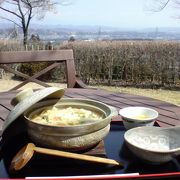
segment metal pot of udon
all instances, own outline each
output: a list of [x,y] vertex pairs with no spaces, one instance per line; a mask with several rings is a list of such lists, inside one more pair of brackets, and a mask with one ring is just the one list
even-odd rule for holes
[[[111,119],[119,114],[116,109],[98,101],[83,99],[67,98],[63,98],[58,101],[53,99],[49,100],[42,101],[35,104],[26,110],[24,113],[25,122],[27,126],[27,131],[30,138],[36,143],[42,146],[60,149],[64,149],[69,151],[73,151],[86,149],[91,147],[100,142],[109,132]],[[65,109],[69,108],[76,109],[84,109],[88,111],[96,114],[99,118],[94,120],[84,119],[79,123],[61,124],[45,123],[47,119],[41,122],[35,121],[32,118],[40,116],[42,112],[49,110],[54,108],[57,109]],[[66,112],[68,117],[70,112]],[[51,121],[51,115],[49,120],[47,121]],[[66,114],[65,117],[66,120]]]

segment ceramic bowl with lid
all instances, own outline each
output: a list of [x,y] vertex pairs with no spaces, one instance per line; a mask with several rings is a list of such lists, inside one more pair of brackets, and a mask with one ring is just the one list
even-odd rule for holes
[[[58,149],[62,149],[70,151],[74,151],[86,149],[93,146],[98,143],[109,133],[110,127],[110,123],[112,118],[118,115],[118,113],[116,109],[98,101],[90,100],[86,99],[66,98],[62,98],[64,93],[64,89],[54,88],[44,88],[31,94],[29,90],[27,98],[24,93],[18,94],[18,99],[16,98],[12,101],[15,105],[19,98],[21,101],[14,108],[9,114],[5,123],[4,132],[12,122],[18,120],[19,115],[23,115],[26,126],[27,132],[32,141],[39,145]],[[55,106],[58,108],[67,107],[71,107],[82,108],[90,110],[95,111],[102,114],[102,118],[97,120],[96,121],[78,125],[61,126],[42,124],[34,122],[30,118],[34,112],[48,107],[53,107]],[[23,100],[22,95],[24,98]]]
[[[50,100],[44,101],[37,103],[27,110],[24,114],[26,124],[27,124],[29,136],[37,143],[41,145],[56,148],[65,149],[70,151],[86,149],[96,144],[102,140],[109,132],[111,119],[119,114],[116,109],[100,102],[92,100],[71,98],[63,98],[57,102],[54,102],[54,100]],[[104,117],[93,122],[89,122],[84,124],[74,125],[63,126],[59,125],[55,125],[51,126],[51,125],[40,124],[32,121],[30,118],[35,111],[48,107],[54,106],[57,108],[71,107],[74,108],[82,108],[98,112]]]

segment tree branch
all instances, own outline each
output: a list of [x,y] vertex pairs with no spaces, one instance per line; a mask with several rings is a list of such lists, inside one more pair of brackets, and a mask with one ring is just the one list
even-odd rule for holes
[[162,11],[168,4],[170,1],[171,0],[166,0],[166,2],[165,3],[161,3],[161,4],[157,10],[153,10],[156,12]]
[[23,27],[14,21],[5,17],[1,16],[0,17],[2,19],[4,19],[8,21],[12,22],[19,27],[21,28]]
[[21,16],[20,16],[16,13],[10,10],[4,8],[0,6],[0,10],[1,9],[14,15],[21,19]]
[[[17,25],[17,26],[22,28],[24,37],[23,41],[25,45],[26,44],[27,44],[28,33],[28,29],[30,24],[31,19],[36,15],[37,16],[42,13],[43,14],[48,11],[51,11],[53,7],[56,3],[54,3],[54,0],[0,0],[1,3],[2,1],[2,6],[1,4],[0,6],[0,10],[6,11],[6,12],[19,18],[17,23],[9,18],[2,17],[2,18],[12,22]],[[7,7],[6,5],[10,4]],[[3,5],[4,3],[5,5],[4,7]],[[14,11],[14,7],[16,8]],[[63,1],[62,0],[58,0],[61,1]],[[64,1],[66,0],[63,0]],[[10,9],[11,8],[13,9]]]
[[14,5],[17,5],[17,2],[15,0],[16,3],[13,2],[8,0],[4,0],[5,4],[6,3]]
[[26,27],[29,27],[29,24],[32,17],[32,8],[31,4],[28,5],[30,6],[29,13],[27,21]]
[[21,15],[21,19],[25,18],[24,17],[23,10],[22,12],[21,6],[19,1],[18,0],[17,4],[19,11]]
[[17,4],[18,8],[19,11],[21,15],[21,20],[23,32],[26,28],[26,22],[25,17],[21,8],[20,1],[18,0]]

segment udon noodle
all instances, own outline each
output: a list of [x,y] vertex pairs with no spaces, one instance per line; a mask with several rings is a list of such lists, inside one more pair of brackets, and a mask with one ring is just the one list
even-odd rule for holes
[[51,107],[53,108],[43,110],[32,117],[31,118],[32,121],[42,124],[51,125],[57,125],[61,126],[72,125],[77,125],[86,123],[86,119],[88,122],[88,120],[95,121],[103,118],[101,114],[96,112],[91,111],[87,109],[81,108],[77,108],[71,107],[63,108]]

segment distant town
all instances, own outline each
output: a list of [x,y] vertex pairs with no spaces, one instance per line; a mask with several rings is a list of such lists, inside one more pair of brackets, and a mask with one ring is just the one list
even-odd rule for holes
[[[176,41],[180,41],[180,28],[162,28],[154,27],[156,28],[136,29],[124,29],[105,26],[65,26],[59,25],[53,26],[39,25],[35,24],[37,25],[32,25],[29,30],[29,36],[34,35],[38,35],[39,38],[44,42],[51,42],[55,44],[58,43],[62,42],[67,41],[72,37],[77,41],[89,41],[104,40],[102,41],[109,40],[159,40]],[[17,40],[21,40],[22,36],[22,30],[16,27],[11,24],[0,24],[0,40],[11,40],[15,39]]]

